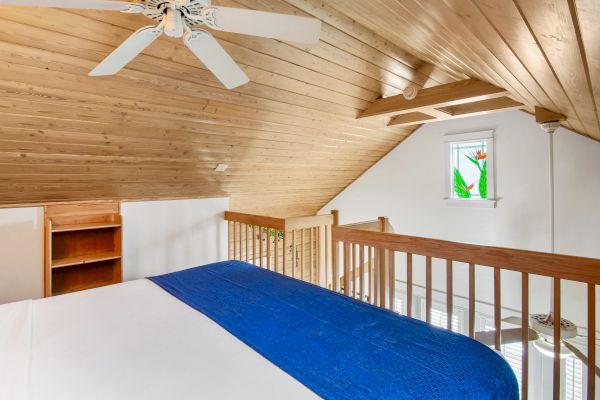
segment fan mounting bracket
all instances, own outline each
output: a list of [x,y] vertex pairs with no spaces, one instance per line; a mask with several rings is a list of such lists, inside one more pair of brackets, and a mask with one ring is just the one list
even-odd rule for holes
[[163,20],[167,9],[172,9],[179,10],[188,24],[197,24],[203,22],[203,18],[202,16],[203,10],[211,5],[211,0],[145,0],[145,6],[144,15],[149,18],[159,22]]

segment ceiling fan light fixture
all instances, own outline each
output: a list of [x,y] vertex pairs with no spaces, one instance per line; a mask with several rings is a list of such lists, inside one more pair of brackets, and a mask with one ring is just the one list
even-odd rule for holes
[[[543,355],[550,358],[554,358],[554,346],[551,340],[545,337],[541,337],[533,342],[533,347],[537,350]],[[559,358],[564,359],[568,358],[574,354],[561,343],[560,346],[560,353]]]
[[[548,314],[534,314],[530,315],[530,326],[537,332],[548,337],[552,337],[554,333],[554,319],[552,313]],[[560,318],[560,339],[570,339],[576,337],[578,333],[576,324],[564,318]]]

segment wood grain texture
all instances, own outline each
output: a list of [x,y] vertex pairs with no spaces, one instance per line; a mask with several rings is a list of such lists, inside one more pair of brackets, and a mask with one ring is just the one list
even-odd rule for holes
[[487,266],[545,276],[552,276],[556,278],[596,284],[600,284],[600,259],[555,254],[471,244],[380,232],[363,231],[337,226],[332,227],[334,240],[340,242],[350,242],[419,255]]
[[[301,15],[321,15],[324,20],[321,41],[313,48],[261,38],[214,32],[219,41],[250,77],[251,82],[233,91],[226,90],[185,47],[181,41],[162,37],[116,76],[91,78],[86,74],[132,32],[150,22],[143,16],[118,13],[0,6],[0,168],[0,201],[1,205],[97,199],[149,199],[230,196],[232,210],[288,217],[312,214],[410,134],[413,128],[381,127],[381,121],[355,122],[356,115],[382,93],[394,96],[409,84],[431,86],[449,82],[453,77],[428,65],[370,30],[331,10],[322,8],[314,1],[252,0],[220,0],[217,4]],[[213,171],[219,162],[230,165],[224,174]]]
[[366,109],[360,113],[359,119],[378,116],[388,116],[406,113],[422,112],[427,113],[433,108],[458,105],[504,97],[507,93],[505,89],[490,84],[476,79],[468,79],[424,89],[418,92],[414,99],[408,100],[401,94],[380,99],[377,100]]
[[[406,123],[426,122],[425,113],[404,116],[397,125],[387,126],[387,118],[355,119],[378,98],[399,95],[409,84],[425,89],[473,78],[507,90],[511,98],[500,103],[506,109],[519,107],[516,102],[523,102],[531,113],[536,105],[565,115],[564,125],[595,139],[600,139],[597,105],[600,94],[598,3],[594,0],[446,0],[432,1],[344,0],[217,0],[214,4],[315,17],[323,22],[321,40],[313,47],[215,31],[215,36],[247,74],[251,82],[233,91],[226,90],[178,40],[162,37],[116,76],[90,78],[86,74],[134,31],[150,22],[144,16],[109,12],[14,7],[0,6],[0,206],[103,199],[140,200],[230,196],[232,210],[283,217],[312,215],[415,130]],[[442,111],[458,117],[474,109],[456,105]],[[491,102],[477,105],[481,113],[500,104]],[[219,162],[230,165],[224,174],[213,171]]]
[[120,204],[116,202],[94,202],[68,205],[50,205],[44,207],[45,228],[44,265],[45,285],[45,297],[122,282],[122,235],[120,209]]
[[480,79],[508,90],[514,99],[527,105],[527,111],[532,112],[535,105],[566,115],[565,126],[600,141],[600,125],[597,108],[600,97],[600,62],[599,51],[600,29],[596,20],[600,6],[596,0],[449,0],[431,1],[409,0],[399,1],[375,0],[367,2],[356,0],[343,1],[325,0],[324,3],[351,18],[424,61],[437,66],[457,80],[467,77]]

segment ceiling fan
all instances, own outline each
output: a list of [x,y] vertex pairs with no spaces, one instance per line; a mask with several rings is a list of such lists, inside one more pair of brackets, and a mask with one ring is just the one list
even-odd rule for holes
[[138,30],[101,62],[89,75],[93,76],[112,75],[117,73],[159,37],[163,34],[172,37],[182,37],[185,44],[192,52],[219,80],[229,90],[249,82],[249,78],[209,32],[195,27],[203,24],[216,30],[264,37],[287,41],[309,44],[318,42],[322,23],[317,19],[290,15],[211,5],[211,0],[144,0],[144,2],[129,2],[106,0],[0,0],[0,4],[47,7],[120,11],[126,13],[139,13],[158,22],[157,26],[145,26]]
[[[553,337],[554,331],[554,321],[551,313],[549,314],[533,314],[529,316],[529,329],[528,336],[530,341],[533,341],[534,347],[538,351],[543,355],[549,357],[554,357]],[[569,339],[575,339],[578,335],[577,325],[566,319],[561,318],[560,325],[560,358],[575,357],[579,358],[586,366],[589,360],[575,344],[570,342]],[[507,344],[521,342],[521,317],[511,316],[502,319],[503,322],[514,325],[519,326],[519,328],[507,328],[501,329],[501,344]],[[489,346],[494,344],[494,331],[482,331],[475,333],[475,338],[480,341]],[[600,369],[596,365],[595,370],[595,374],[600,378]]]

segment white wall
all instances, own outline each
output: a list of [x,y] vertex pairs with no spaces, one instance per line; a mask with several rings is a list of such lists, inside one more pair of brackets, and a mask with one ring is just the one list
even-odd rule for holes
[[39,298],[43,296],[43,245],[44,225],[43,208],[14,208],[0,209],[0,304],[31,298]]
[[[322,209],[321,214],[336,209],[340,210],[340,224],[371,220],[379,216],[387,216],[397,233],[465,242],[541,251],[550,249],[549,221],[547,136],[527,113],[511,112],[426,124],[387,155]],[[560,128],[555,134],[556,228],[556,249],[558,253],[600,258],[600,144]],[[488,130],[495,130],[496,193],[500,200],[496,209],[451,207],[444,200],[444,134]],[[562,281],[562,314],[583,328],[579,332],[585,335],[587,326],[586,285]],[[530,398],[541,399],[550,398],[552,386],[551,360],[532,351]],[[521,290],[519,274],[503,270],[502,288],[503,317],[513,314],[520,315]],[[493,274],[490,268],[478,268],[476,280],[477,313],[494,315],[490,305],[493,301]],[[548,278],[530,277],[530,313],[548,312],[550,287]],[[468,273],[466,264],[457,264],[454,271],[454,290],[457,295],[467,296]],[[445,292],[445,262],[434,262],[433,287]],[[415,283],[424,285],[424,257],[415,258]],[[397,279],[405,280],[405,256],[397,255]],[[596,289],[597,319],[600,319],[600,289]],[[443,295],[434,292],[434,301],[445,302]],[[455,298],[455,306],[465,302]]]
[[[128,280],[175,271],[227,259],[227,226],[223,219],[223,214],[229,207],[229,198],[212,198],[165,201],[125,202],[121,204],[123,220],[123,279]],[[43,207],[0,209],[0,304],[32,298],[39,298],[43,296],[43,276],[44,220]]]
[[[340,209],[340,223],[359,222],[387,215],[397,233],[465,242],[542,251],[549,251],[549,221],[547,136],[535,122],[532,116],[518,111],[427,124],[419,129],[324,207],[321,212]],[[600,258],[600,144],[560,128],[555,134],[556,204],[556,252],[561,253]],[[495,144],[497,196],[500,198],[497,209],[456,207],[448,206],[444,200],[444,134],[478,131],[488,129],[495,130]],[[581,284],[563,284],[563,309],[573,321],[582,326],[586,326],[585,287]],[[507,271],[503,276],[503,305],[520,310],[520,277]],[[531,299],[531,312],[545,312],[549,306],[549,279],[534,278],[532,285],[536,294]],[[479,268],[477,275],[477,298],[490,303],[493,299],[492,270]],[[463,265],[456,270],[455,283],[459,293],[466,295],[467,270]],[[443,273],[434,275],[434,286],[444,291],[446,277]],[[419,273],[416,278],[423,282],[423,274]]]
[[229,198],[215,198],[211,199],[198,199],[163,201],[133,202],[122,203],[121,210],[123,221],[123,268],[124,280],[136,279],[180,270],[226,259],[227,253],[227,225],[223,218],[223,214],[229,207]]

